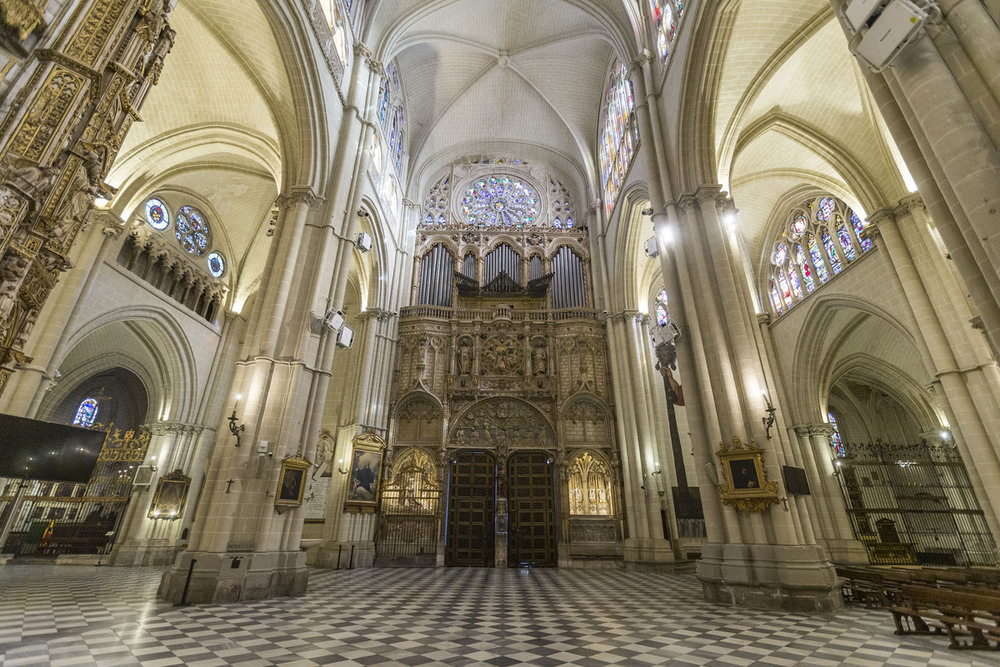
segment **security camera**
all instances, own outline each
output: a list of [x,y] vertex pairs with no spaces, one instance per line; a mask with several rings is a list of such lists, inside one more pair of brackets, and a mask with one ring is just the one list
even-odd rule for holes
[[648,257],[653,258],[657,257],[660,253],[659,242],[656,236],[654,236],[645,241],[645,252]]
[[366,232],[363,231],[358,234],[355,245],[360,252],[365,253],[371,250],[373,243],[372,237]]

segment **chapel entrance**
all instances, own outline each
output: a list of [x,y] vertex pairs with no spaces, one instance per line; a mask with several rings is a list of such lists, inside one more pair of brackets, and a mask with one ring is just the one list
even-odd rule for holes
[[493,456],[485,452],[462,451],[455,454],[450,469],[446,539],[445,564],[449,566],[473,566],[490,567],[494,565],[497,466]]
[[523,452],[511,454],[508,464],[508,561],[510,567],[540,567],[553,566],[557,564],[553,467],[549,455],[544,452]]

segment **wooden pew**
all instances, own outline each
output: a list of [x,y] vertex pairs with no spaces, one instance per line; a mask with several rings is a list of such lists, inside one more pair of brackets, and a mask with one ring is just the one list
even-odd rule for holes
[[[1000,646],[1000,596],[980,589],[954,588],[942,588],[912,585],[903,585],[901,589],[902,600],[888,607],[893,616],[896,627],[896,634],[948,635],[951,649],[984,649],[997,650]],[[927,620],[936,623],[934,627],[929,626]]]

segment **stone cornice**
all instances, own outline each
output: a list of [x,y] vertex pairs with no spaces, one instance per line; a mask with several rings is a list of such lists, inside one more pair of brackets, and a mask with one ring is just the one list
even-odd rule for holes
[[821,436],[828,437],[832,435],[835,431],[834,427],[830,424],[826,423],[818,423],[812,424],[799,425],[794,427],[795,432],[800,436],[804,437]]
[[162,436],[163,435],[198,435],[204,430],[204,426],[177,422],[156,422],[148,425],[149,430],[154,435]]

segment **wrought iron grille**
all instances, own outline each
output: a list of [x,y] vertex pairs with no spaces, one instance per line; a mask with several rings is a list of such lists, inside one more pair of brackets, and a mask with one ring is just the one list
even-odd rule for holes
[[376,565],[435,565],[439,518],[439,487],[435,476],[425,468],[413,465],[402,468],[382,492],[380,517],[375,543]]
[[852,443],[845,446],[846,456],[837,460],[838,476],[857,538],[864,543],[872,564],[986,566],[995,565],[994,553],[996,546],[976,496],[965,465],[953,442],[932,442],[909,445],[898,445],[877,441],[873,443]]
[[[68,554],[101,554],[110,552],[131,496],[136,469],[144,459],[150,438],[149,431],[127,431],[123,434],[116,429],[110,432],[99,455],[97,464],[88,483],[82,484],[25,480],[27,486],[23,503],[2,552],[18,555],[37,556]],[[21,480],[12,480],[0,497],[0,519],[12,510]]]

